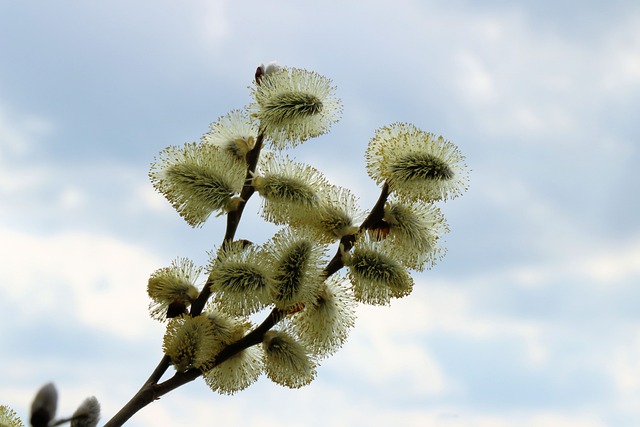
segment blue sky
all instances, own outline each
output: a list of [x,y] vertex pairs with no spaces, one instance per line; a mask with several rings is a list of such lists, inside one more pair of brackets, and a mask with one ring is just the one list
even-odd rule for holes
[[[268,61],[314,70],[332,79],[345,106],[343,117],[330,134],[308,142],[290,154],[321,169],[333,183],[353,188],[363,209],[373,204],[378,192],[364,171],[364,149],[376,128],[402,120],[450,139],[459,146],[472,170],[468,194],[440,206],[450,225],[446,257],[430,271],[415,274],[416,288],[412,296],[381,308],[361,307],[355,329],[343,349],[322,364],[317,380],[303,390],[286,390],[264,379],[232,398],[214,395],[201,380],[177,390],[140,412],[130,423],[132,427],[219,424],[275,426],[293,420],[302,426],[421,426],[467,427],[640,426],[640,176],[637,165],[640,160],[640,4],[634,1],[582,2],[440,1],[265,2],[197,1],[0,1],[0,329],[1,335],[0,403],[10,405],[26,420],[31,397],[42,384],[54,380],[60,392],[59,412],[71,413],[86,396],[95,395],[102,403],[105,421],[134,394],[161,357],[162,326],[147,317],[146,283],[150,273],[183,255],[205,264],[208,251],[222,240],[224,221],[213,219],[200,229],[191,229],[152,188],[147,177],[150,162],[164,147],[197,140],[219,116],[249,103],[249,87],[256,65]],[[247,214],[238,235],[263,242],[274,228]],[[247,212],[258,212],[257,199]]]

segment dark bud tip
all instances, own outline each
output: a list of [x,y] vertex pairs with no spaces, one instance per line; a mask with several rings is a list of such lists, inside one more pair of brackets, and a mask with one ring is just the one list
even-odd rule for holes
[[371,230],[372,237],[379,241],[385,239],[389,235],[391,226],[385,220],[381,220],[368,230]]
[[294,306],[289,308],[287,314],[290,315],[297,313],[303,310],[305,307],[304,303],[299,303]]
[[245,239],[241,239],[238,241],[241,245],[242,249],[244,249],[249,246],[253,244],[254,243],[250,241]]
[[255,73],[255,80],[257,85],[259,85],[261,80],[265,73],[265,70],[263,66],[258,66]]

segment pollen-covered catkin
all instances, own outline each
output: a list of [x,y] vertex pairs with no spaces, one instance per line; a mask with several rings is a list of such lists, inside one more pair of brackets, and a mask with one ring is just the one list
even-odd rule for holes
[[272,148],[279,150],[289,147],[293,147],[313,137],[326,133],[331,125],[339,120],[342,110],[341,101],[334,96],[335,88],[329,79],[314,72],[295,68],[282,68],[263,75],[259,84],[252,88],[252,93],[254,101],[249,108],[252,115],[260,124],[261,128],[269,140]]
[[148,280],[147,292],[152,301],[149,303],[149,310],[152,318],[161,321],[184,313],[189,305],[197,298],[199,292],[195,285],[201,269],[196,267],[191,260],[184,258],[178,258],[172,262],[170,267],[161,268],[155,271]]
[[162,193],[188,224],[194,227],[202,225],[214,211],[223,211],[227,210],[235,194],[239,193],[243,186],[246,173],[246,164],[216,145],[204,143],[197,144],[191,143],[181,147],[171,146],[162,151],[159,158],[153,163],[149,174],[153,185],[158,191]]
[[316,300],[306,306],[301,310],[293,315],[291,322],[291,327],[301,342],[311,353],[320,358],[326,357],[334,353],[342,346],[355,322],[355,310],[356,302],[354,298],[352,289],[346,284],[346,278],[338,274],[334,274],[325,280],[320,287]]
[[261,248],[251,245],[246,246],[238,244],[222,247],[210,263],[209,281],[214,303],[225,313],[235,316],[248,316],[262,309],[271,302],[274,284],[267,257]]
[[373,237],[365,234],[358,238],[352,251],[344,256],[344,264],[348,267],[349,275],[353,288],[355,299],[366,304],[377,305],[384,305],[389,304],[391,298],[401,298],[411,293],[413,286],[413,280],[405,267],[391,255],[389,244],[384,241],[378,241]]
[[317,295],[321,280],[321,273],[326,247],[316,242],[313,233],[286,228],[274,236],[265,246],[265,252],[269,254],[274,285],[272,299],[278,309],[289,310],[314,301]]
[[264,351],[265,367],[265,371],[268,377],[276,383],[291,388],[298,388],[308,384],[315,378],[316,372],[316,363],[309,355],[303,346],[299,343],[289,334],[285,332],[276,330],[271,330],[265,334],[262,345]]
[[394,123],[377,130],[374,136],[370,141],[366,152],[367,170],[370,177],[380,184],[386,182],[394,193],[403,199],[428,201],[445,200],[461,195],[467,189],[468,173],[463,156],[455,145],[440,136],[425,132],[408,123]]

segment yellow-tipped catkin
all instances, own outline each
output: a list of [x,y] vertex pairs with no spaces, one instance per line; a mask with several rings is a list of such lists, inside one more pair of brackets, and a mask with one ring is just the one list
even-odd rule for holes
[[362,217],[362,213],[358,211],[357,202],[356,198],[347,188],[330,185],[326,189],[320,193],[320,201],[318,206],[307,210],[300,209],[293,212],[288,223],[295,227],[306,227],[317,233],[318,240],[324,243],[331,243],[341,239],[345,235],[353,234],[358,230],[357,223]]
[[168,323],[166,331],[163,339],[163,349],[166,355],[169,356],[175,368],[178,372],[183,372],[190,368],[201,368],[221,349],[220,342],[216,338],[213,325],[205,315],[193,317],[186,315],[171,319]]
[[233,110],[226,115],[219,118],[217,122],[211,124],[210,129],[202,138],[202,142],[208,143],[220,147],[238,159],[244,161],[247,153],[254,147],[258,132],[257,127],[253,124],[245,111],[241,110]]
[[320,287],[317,299],[312,303],[308,304],[300,311],[293,315],[291,322],[291,327],[298,337],[301,343],[313,354],[318,357],[325,357],[334,353],[342,346],[355,322],[355,308],[356,304],[352,289],[345,285],[345,277],[335,274],[325,280]]
[[[244,389],[256,381],[263,369],[262,352],[255,347],[249,347],[219,363],[215,358],[210,358],[207,364],[203,369],[205,381],[213,391],[223,394],[233,394]],[[232,344],[243,338],[251,327],[251,323],[245,320],[231,318],[214,309],[207,312],[207,316],[213,327],[216,338],[220,342],[222,347]]]
[[243,350],[208,371],[204,375],[205,382],[212,390],[224,394],[231,395],[246,388],[255,382],[263,371],[263,354],[260,347],[253,346]]
[[153,185],[159,192],[163,194],[176,210],[192,227],[201,226],[214,211],[225,211],[236,193],[240,192],[244,184],[246,172],[246,164],[216,145],[204,143],[199,144],[191,143],[181,147],[170,146],[161,152],[159,158],[153,163],[149,174]]
[[283,68],[264,75],[252,90],[254,101],[249,108],[253,117],[257,120],[268,138],[272,147],[278,150],[295,146],[308,139],[326,133],[331,125],[339,120],[342,110],[342,106],[340,100],[334,96],[335,88],[331,84],[331,80],[314,72],[293,68]]
[[449,230],[444,217],[439,209],[432,204],[419,201],[412,202],[390,202],[385,205],[384,212],[384,219],[389,225],[389,233],[386,239],[391,245],[391,250],[395,258],[411,269],[421,270],[432,267],[444,254],[445,250],[439,244],[440,237]]
[[349,275],[353,288],[355,299],[366,304],[377,305],[384,305],[389,304],[391,298],[398,298],[408,295],[413,289],[413,280],[406,269],[389,253],[390,245],[384,241],[377,241],[366,234],[358,238],[351,252],[344,255],[344,263],[349,269]]
[[425,132],[408,123],[395,123],[379,129],[369,143],[366,153],[367,169],[370,177],[380,184],[384,182],[388,183],[392,192],[405,199],[430,201],[443,200],[461,195],[467,188],[468,170],[464,162],[464,158],[455,145],[440,136]]
[[293,218],[308,215],[318,209],[320,205],[322,192],[328,188],[328,183],[322,174],[311,166],[291,161],[287,156],[272,155],[264,157],[259,166],[259,172],[252,180],[254,187],[263,199],[262,215],[265,219],[276,224],[289,224]]
[[264,247],[270,259],[272,275],[274,285],[272,297],[273,301],[278,308],[286,310],[315,301],[321,280],[320,276],[322,269],[326,247],[316,243],[314,234],[303,230],[297,230],[286,228],[274,236]]
[[214,303],[210,302],[207,306],[203,314],[208,320],[213,330],[213,336],[220,346],[225,346],[234,342],[243,336],[250,325],[249,323],[236,317],[230,316],[220,310]]
[[15,411],[9,407],[4,405],[0,405],[0,427],[25,427],[21,420],[17,415]]
[[270,303],[273,290],[273,282],[267,255],[257,246],[229,245],[220,249],[210,264],[209,281],[213,295],[213,299],[219,309],[232,316],[247,316],[260,310]]
[[[149,279],[147,289],[148,294],[152,301],[149,306],[151,317],[160,321],[164,321],[169,317],[173,317],[183,313],[186,309],[198,296],[199,292],[195,285],[201,269],[195,267],[193,261],[185,258],[178,258],[172,262],[171,266],[159,269],[154,272]],[[170,313],[171,309],[174,309],[175,313]]]
[[316,372],[316,363],[309,355],[305,348],[299,343],[289,334],[283,331],[271,330],[265,334],[262,345],[264,351],[265,371],[268,377],[276,383],[291,388],[299,388],[310,383],[315,378]]

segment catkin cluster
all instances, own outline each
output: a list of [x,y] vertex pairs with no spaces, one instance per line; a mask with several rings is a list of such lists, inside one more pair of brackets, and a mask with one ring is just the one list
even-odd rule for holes
[[[354,324],[356,304],[384,305],[410,294],[415,284],[409,271],[429,269],[445,254],[440,239],[449,229],[436,203],[457,197],[467,189],[468,170],[457,147],[450,142],[407,123],[394,123],[376,130],[365,151],[367,173],[382,188],[377,203],[367,212],[360,209],[350,189],[333,184],[315,167],[298,162],[284,151],[325,133],[341,118],[342,106],[329,79],[314,72],[293,68],[283,68],[274,63],[258,67],[250,90],[252,101],[244,109],[234,109],[211,125],[200,141],[164,148],[152,164],[149,174],[152,183],[191,227],[200,227],[213,214],[227,216],[227,227],[222,244],[211,252],[209,264],[200,267],[187,258],[177,258],[168,266],[154,271],[148,281],[149,309],[151,317],[166,324],[162,347],[166,356],[146,384],[112,421],[119,426],[172,382],[158,383],[170,363],[185,382],[201,375],[212,391],[231,395],[253,384],[263,374],[277,384],[296,389],[314,380],[318,363],[341,348]],[[56,420],[57,392],[52,382],[40,388],[32,404],[30,422],[33,427],[48,427],[69,422],[71,427],[96,427],[100,417],[100,404],[94,396],[85,399],[71,417]],[[245,206],[254,193],[260,197],[262,219],[282,227],[270,240],[260,244],[234,237]],[[24,425],[11,408],[0,405],[0,426],[19,427]],[[252,320],[261,313],[269,313],[259,326]]]
[[[165,148],[156,159],[150,169],[150,180],[191,227],[201,226],[212,214],[229,216],[228,224],[239,221],[244,205],[253,194],[260,196],[262,219],[282,227],[269,241],[257,243],[235,238],[235,231],[226,233],[223,243],[212,252],[209,264],[198,269],[191,260],[179,258],[169,266],[155,271],[149,280],[150,316],[167,324],[162,348],[178,372],[199,370],[212,390],[229,395],[248,387],[263,373],[276,383],[297,389],[315,378],[317,364],[342,346],[354,324],[356,303],[387,305],[393,299],[409,295],[414,286],[410,271],[430,269],[442,256],[441,236],[449,230],[442,214],[434,203],[459,196],[466,190],[468,175],[463,156],[451,142],[405,123],[394,123],[376,130],[366,150],[367,173],[382,188],[378,203],[369,212],[359,209],[355,195],[348,189],[329,182],[321,171],[282,152],[326,132],[341,117],[342,105],[330,80],[314,72],[272,64],[259,67],[250,90],[252,101],[243,109],[236,109],[217,120],[199,142]],[[252,319],[260,313],[271,313],[272,325],[254,325]]]

